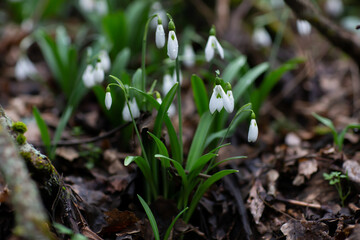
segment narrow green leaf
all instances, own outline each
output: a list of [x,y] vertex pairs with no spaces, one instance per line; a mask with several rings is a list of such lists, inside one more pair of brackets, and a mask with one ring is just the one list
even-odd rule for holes
[[245,65],[246,61],[247,61],[245,56],[243,55],[230,62],[226,68],[225,69],[222,75],[224,81],[232,83],[236,76],[239,72],[241,68]]
[[164,240],[169,240],[169,237],[172,229],[176,222],[183,213],[188,210],[188,207],[185,208],[173,219],[166,232],[164,236]]
[[107,38],[110,42],[112,44],[112,48],[111,53],[112,55],[119,52],[124,48],[125,48],[128,42],[127,25],[126,17],[123,11],[119,10],[118,11],[110,13],[106,15],[102,18],[102,24],[103,30]]
[[119,52],[116,56],[115,60],[112,64],[111,71],[111,75],[117,76],[121,76],[126,67],[129,62],[131,54],[131,52],[129,48],[125,48]]
[[227,175],[238,172],[237,170],[223,170],[221,171],[216,173],[209,178],[202,184],[199,187],[197,191],[196,191],[190,204],[189,210],[186,214],[184,218],[184,221],[187,222],[190,220],[191,216],[200,200],[205,193],[212,184],[214,184],[214,183]]
[[143,207],[147,215],[151,226],[154,234],[155,240],[160,240],[160,237],[158,227],[154,216],[149,206],[148,205],[140,195],[137,195],[139,200]]
[[33,113],[41,134],[41,138],[45,146],[47,154],[51,153],[50,152],[51,146],[51,139],[49,133],[48,128],[40,113],[38,109],[34,105],[33,109]]
[[193,171],[201,171],[208,162],[209,161],[213,158],[217,156],[217,154],[212,153],[209,153],[205,154],[198,159],[194,164],[191,169],[189,169],[190,174]]
[[326,126],[330,128],[334,136],[334,138],[337,138],[337,132],[335,128],[335,127],[330,119],[323,117],[315,113],[312,113],[313,116],[319,121]]
[[202,79],[196,75],[194,73],[191,78],[191,82],[194,98],[197,109],[200,116],[209,109],[209,101],[206,89]]
[[237,159],[243,159],[248,157],[246,156],[237,156],[233,157],[227,158],[214,164],[214,165],[210,167],[208,171],[210,172],[211,170],[224,163],[230,161]]
[[155,154],[155,157],[158,158],[164,159],[172,162],[180,177],[181,177],[184,189],[187,189],[188,187],[188,180],[187,175],[185,171],[180,163],[170,158],[160,154]]
[[[167,149],[165,145],[160,139],[150,132],[148,130],[148,133],[154,140],[158,148],[158,152],[162,155],[167,156],[165,157],[169,157],[169,155]],[[170,165],[168,161],[163,161],[164,164],[163,164],[165,168],[171,167],[170,166]]]
[[193,166],[198,158],[200,157],[204,150],[204,147],[210,127],[214,119],[210,112],[205,112],[202,116],[199,123],[192,142],[191,144],[185,169],[188,170],[192,169]]

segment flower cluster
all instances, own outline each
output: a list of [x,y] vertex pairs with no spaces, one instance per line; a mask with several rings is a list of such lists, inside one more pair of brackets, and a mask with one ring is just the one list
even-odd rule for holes
[[[171,19],[168,25],[168,29],[169,31],[168,35],[167,52],[168,57],[171,59],[175,61],[178,55],[178,42],[175,31],[175,25],[172,19]],[[155,39],[156,45],[159,49],[160,48],[164,47],[165,43],[165,33],[162,25],[162,21],[160,17],[161,16],[157,16],[158,20],[158,25],[156,29]]]
[[95,13],[101,16],[106,15],[108,12],[108,8],[107,1],[105,0],[79,0],[79,5],[82,10],[87,13]]
[[[228,83],[225,84],[223,80],[217,76],[215,80],[216,85],[213,89],[213,92],[211,96],[209,104],[209,108],[212,115],[216,111],[216,109],[219,113],[223,108],[229,113],[233,112],[234,108],[234,101],[233,94],[231,89],[231,85],[232,84]],[[225,85],[226,93],[225,92],[222,86],[223,85]],[[217,74],[219,73],[217,70]]]
[[101,50],[98,54],[98,62],[97,62],[94,67],[92,64],[88,64],[82,76],[82,78],[83,82],[86,87],[90,88],[97,84],[101,84],[103,81],[105,76],[105,72],[109,71],[111,66],[111,62],[108,54],[105,50]]

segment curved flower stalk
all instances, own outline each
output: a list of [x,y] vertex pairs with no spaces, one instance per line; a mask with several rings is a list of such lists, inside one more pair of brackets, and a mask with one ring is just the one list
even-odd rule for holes
[[167,55],[168,55],[170,59],[175,60],[177,60],[176,59],[178,55],[178,41],[175,32],[175,25],[173,21],[174,20],[170,20],[168,27],[169,32],[168,37],[167,51]]
[[[130,111],[131,109],[132,114],[134,119],[140,117],[140,111],[136,102],[136,100],[134,97],[133,99],[129,101]],[[125,105],[122,112],[122,116],[125,121],[130,122],[132,121],[132,118],[129,109],[129,108],[125,103]]]
[[205,55],[206,61],[210,62],[213,58],[215,54],[215,49],[218,52],[222,60],[224,57],[224,51],[222,47],[215,36],[216,34],[215,26],[212,26],[212,27],[209,33],[210,36],[209,36],[205,49]]
[[162,48],[165,46],[165,34],[164,29],[162,24],[162,20],[160,16],[158,16],[158,24],[156,29],[155,40],[155,41],[157,48],[161,49]]
[[251,118],[248,134],[248,142],[255,142],[257,140],[258,136],[258,127],[255,119],[255,115],[253,112],[251,116],[252,120]]
[[298,32],[301,36],[306,36],[310,34],[311,32],[311,25],[308,21],[304,20],[297,20],[296,23],[297,28]]

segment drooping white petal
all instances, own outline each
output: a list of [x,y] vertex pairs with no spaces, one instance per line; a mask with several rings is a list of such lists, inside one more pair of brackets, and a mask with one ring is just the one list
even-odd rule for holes
[[95,83],[99,83],[99,84],[103,82],[105,74],[104,75],[104,71],[100,62],[98,62],[93,70],[93,74]]
[[249,127],[248,138],[248,142],[255,142],[257,140],[258,134],[258,127],[255,119],[251,119],[250,125]]
[[[123,120],[129,122],[133,121],[132,120],[129,109],[126,103],[125,103],[122,113]],[[130,101],[129,104],[130,106]]]
[[222,89],[223,88],[219,85],[216,85],[213,90],[212,96],[211,96],[209,104],[209,108],[212,115],[215,111],[216,109],[219,113],[223,107],[224,106],[222,97],[220,93],[220,92]]
[[25,78],[31,77],[37,74],[38,73],[36,68],[35,66],[28,57],[24,56],[21,56],[17,62],[15,66],[15,77],[19,80],[21,81],[27,79]]
[[158,24],[156,29],[155,40],[156,45],[159,49],[164,47],[165,43],[165,34],[164,29],[162,24]]
[[252,38],[254,42],[257,46],[264,47],[269,47],[271,45],[272,41],[270,36],[268,32],[263,28],[256,28],[254,32]]
[[214,41],[216,46],[216,50],[217,50],[222,60],[223,58],[224,60],[224,51],[222,47],[215,36],[214,37]]
[[140,111],[139,109],[135,98],[133,98],[131,102],[130,100],[130,105],[131,109],[134,119],[140,117]]
[[327,0],[325,4],[325,11],[330,15],[336,17],[340,15],[343,11],[343,4],[341,0]]
[[90,63],[86,68],[82,76],[82,79],[85,86],[89,88],[93,87],[95,84],[95,82],[93,72],[93,67]]
[[305,36],[310,34],[311,32],[311,26],[309,22],[305,20],[297,20],[296,23],[298,32],[301,36]]
[[184,65],[189,68],[194,66],[195,62],[195,53],[191,44],[186,44],[184,48],[183,61]]
[[100,64],[102,68],[104,71],[105,72],[109,71],[111,67],[111,61],[107,51],[105,50],[101,50],[99,53]]
[[105,99],[105,105],[108,110],[111,108],[112,103],[112,99],[111,94],[110,92],[106,92]]
[[169,31],[168,37],[167,54],[168,55],[170,59],[175,60],[177,58],[178,54],[178,43],[176,35],[174,31]]
[[173,79],[169,74],[165,74],[163,79],[163,83],[162,90],[164,96],[168,93],[175,83]]
[[213,42],[214,36],[210,35],[212,36],[209,36],[205,49],[205,57],[207,62],[209,62],[213,59],[215,52],[214,46],[215,48],[215,46]]
[[225,110],[229,113],[232,113],[234,109],[234,100],[233,95],[231,90],[228,90],[226,94],[226,97],[223,97],[223,101]]

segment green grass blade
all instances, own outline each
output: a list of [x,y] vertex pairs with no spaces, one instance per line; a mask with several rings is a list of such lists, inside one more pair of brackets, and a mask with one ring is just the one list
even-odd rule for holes
[[343,143],[346,132],[350,129],[360,129],[360,124],[350,124],[346,126],[341,132],[338,136],[338,145],[340,152],[342,149]]
[[[169,157],[169,155],[167,149],[165,145],[160,139],[150,132],[148,130],[148,133],[154,140],[158,148],[158,150],[159,154],[163,155],[167,157]],[[164,164],[163,164],[165,168],[171,167],[170,166],[169,162],[165,162],[164,160]]]
[[189,171],[191,173],[193,171],[201,171],[204,167],[210,160],[219,155],[212,153],[209,153],[205,154],[198,159],[197,160]]
[[209,110],[209,101],[207,92],[204,84],[202,79],[196,75],[194,73],[191,78],[191,83],[193,92],[194,100],[199,114],[201,117],[203,113]]
[[334,137],[334,142],[336,137],[337,139],[337,132],[335,128],[335,127],[330,119],[323,117],[315,113],[312,113],[313,116],[320,122],[326,126],[329,127]]
[[155,154],[155,157],[158,158],[167,160],[172,162],[180,177],[181,177],[184,188],[187,189],[188,184],[188,180],[187,175],[185,171],[180,163],[168,157],[164,156],[160,154]]
[[188,210],[188,207],[185,208],[173,219],[166,232],[164,236],[164,240],[169,240],[169,237],[172,229],[176,222],[183,213]]
[[148,205],[140,195],[137,195],[139,200],[143,207],[145,211],[150,222],[150,224],[152,228],[154,234],[155,240],[160,240],[160,237],[158,227],[154,216],[149,206]]
[[37,123],[39,130],[40,130],[41,138],[45,146],[45,147],[47,154],[49,154],[51,149],[51,139],[49,133],[48,128],[39,111],[37,108],[38,107],[33,107],[33,114]]
[[189,210],[186,214],[184,220],[186,222],[188,222],[196,207],[198,203],[202,197],[211,185],[214,184],[214,183],[227,175],[238,172],[237,170],[223,170],[221,171],[216,173],[209,178],[202,184],[200,185],[198,189],[194,195],[192,200],[190,204]]
[[196,161],[201,155],[203,153],[204,149],[205,142],[210,128],[214,118],[210,113],[209,111],[203,114],[201,118],[196,131],[190,148],[186,165],[186,170],[191,170]]

